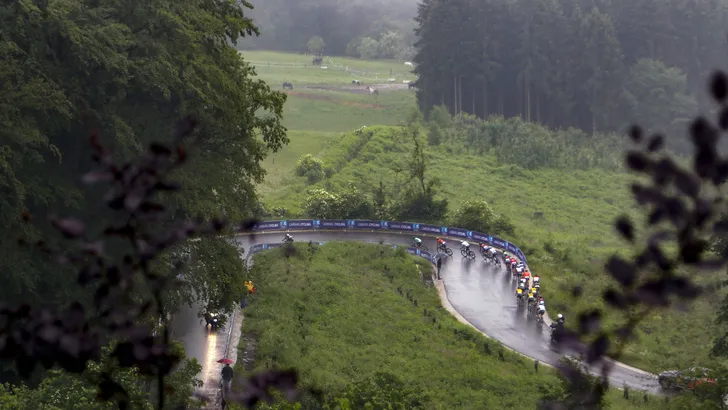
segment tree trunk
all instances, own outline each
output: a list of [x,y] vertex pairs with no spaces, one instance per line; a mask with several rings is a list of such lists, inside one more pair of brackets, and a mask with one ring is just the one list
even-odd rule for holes
[[526,108],[525,113],[527,122],[531,122],[531,103],[530,76],[528,71],[526,71],[525,76],[525,85],[524,83],[525,90],[525,98]]
[[484,120],[488,118],[488,103],[487,82],[488,84],[487,79],[484,79],[483,82],[483,117],[482,117]]

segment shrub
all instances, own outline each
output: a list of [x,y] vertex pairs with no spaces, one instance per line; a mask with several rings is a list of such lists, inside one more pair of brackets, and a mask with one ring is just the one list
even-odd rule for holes
[[326,175],[323,162],[320,159],[316,158],[309,154],[304,154],[297,162],[295,171],[297,176],[305,176],[309,183],[315,183],[323,179]]

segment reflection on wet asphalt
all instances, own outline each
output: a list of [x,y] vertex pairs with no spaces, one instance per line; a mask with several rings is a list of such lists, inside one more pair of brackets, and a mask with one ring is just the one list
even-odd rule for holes
[[[453,257],[441,266],[441,274],[450,303],[463,317],[487,335],[498,340],[506,346],[544,363],[557,364],[561,356],[550,348],[550,330],[527,318],[527,308],[518,308],[515,296],[516,284],[505,270],[485,263],[479,254],[475,260],[463,260],[459,252],[454,252]],[[173,335],[184,343],[188,356],[197,358],[201,365],[207,366],[207,332],[196,316],[197,306],[181,310],[172,322]],[[339,240],[411,244],[412,234],[400,235],[388,232],[301,232],[292,234],[297,241],[322,241]],[[612,369],[610,380],[615,387],[627,386],[656,393],[660,392],[656,377],[630,368],[617,366]],[[285,233],[276,232],[246,236],[240,236],[235,239],[247,253],[250,246],[257,243],[278,243]],[[435,249],[435,238],[423,237],[423,243],[431,249]],[[459,248],[457,241],[450,240],[448,246],[455,250]],[[541,280],[548,286],[548,277]],[[203,375],[208,371],[203,368]]]

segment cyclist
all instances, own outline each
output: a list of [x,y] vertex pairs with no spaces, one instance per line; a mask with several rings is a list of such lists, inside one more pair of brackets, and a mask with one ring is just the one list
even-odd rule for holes
[[422,244],[422,240],[418,237],[414,237],[414,241],[415,247],[420,248]]
[[529,285],[528,284],[525,280],[526,279],[521,279],[519,282],[519,286],[525,288]]
[[516,295],[519,306],[521,302],[523,297],[523,289],[519,287],[516,291]]
[[519,265],[517,265],[515,269],[516,269],[516,273],[518,276],[522,276],[523,274],[523,266]]
[[530,283],[530,279],[531,275],[529,271],[527,270],[526,269],[524,273],[523,271],[523,277],[526,281],[526,283]]
[[468,251],[470,250],[469,248],[470,244],[466,241],[461,241],[461,249],[466,249],[464,250]]
[[539,289],[536,287],[532,287],[530,291],[534,296],[538,296]]
[[495,248],[493,247],[488,247],[488,253],[490,257],[495,259],[497,254],[497,252]]
[[437,243],[437,248],[438,250],[447,248],[446,247],[446,242],[443,238],[439,237],[436,239]]
[[533,293],[531,292],[529,292],[527,296],[528,298],[528,304],[529,310],[530,312],[533,308],[535,303],[535,297]]
[[540,321],[542,321],[545,313],[546,312],[545,303],[542,298],[541,299],[539,302],[537,313],[537,316]]
[[515,258],[511,258],[510,262],[511,268],[511,272],[516,272],[516,270],[517,262]]
[[509,260],[509,256],[507,252],[505,250],[502,255],[503,259],[504,264],[505,263],[508,263]]
[[533,277],[533,281],[534,285],[539,284],[540,286],[540,277],[538,275],[534,275]]

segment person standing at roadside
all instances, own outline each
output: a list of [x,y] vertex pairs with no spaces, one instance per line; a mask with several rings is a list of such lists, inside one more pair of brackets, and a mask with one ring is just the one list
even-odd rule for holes
[[441,267],[442,263],[442,259],[443,258],[439,257],[437,259],[436,265],[437,263],[437,279],[439,280],[441,279],[440,274]]

